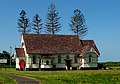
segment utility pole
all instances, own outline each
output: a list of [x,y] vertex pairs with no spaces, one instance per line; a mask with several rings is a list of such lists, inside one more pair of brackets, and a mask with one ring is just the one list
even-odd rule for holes
[[12,47],[10,47],[10,69],[11,67],[11,57],[12,51]]

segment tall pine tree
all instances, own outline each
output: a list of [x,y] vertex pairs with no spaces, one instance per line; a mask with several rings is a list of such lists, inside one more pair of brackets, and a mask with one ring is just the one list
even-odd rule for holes
[[33,18],[32,28],[36,34],[40,34],[42,31],[42,27],[43,23],[41,23],[42,19],[40,18],[39,14],[36,14]]
[[87,33],[88,29],[85,23],[85,19],[84,16],[79,9],[75,9],[77,10],[74,10],[74,14],[71,18],[70,22],[72,22],[68,25],[70,25],[71,29],[73,32],[74,33],[80,37],[82,39]]
[[20,13],[20,18],[18,20],[18,24],[19,32],[26,33],[30,32],[30,23],[29,25],[30,20],[26,17],[26,13],[23,9]]
[[45,25],[45,32],[50,34],[54,34],[60,31],[61,25],[59,21],[60,17],[58,17],[58,12],[56,11],[56,7],[52,2],[48,8],[48,11]]

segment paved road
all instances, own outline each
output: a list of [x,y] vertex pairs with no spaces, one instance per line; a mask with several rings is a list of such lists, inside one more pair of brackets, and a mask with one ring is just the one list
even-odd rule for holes
[[4,75],[14,79],[17,81],[17,84],[40,84],[38,80],[27,77],[19,76],[12,75],[8,74],[5,74],[1,73]]

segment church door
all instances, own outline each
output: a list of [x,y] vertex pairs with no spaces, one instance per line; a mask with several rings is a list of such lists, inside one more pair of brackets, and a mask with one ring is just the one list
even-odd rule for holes
[[25,66],[25,64],[24,60],[21,60],[20,63],[20,70],[24,70]]

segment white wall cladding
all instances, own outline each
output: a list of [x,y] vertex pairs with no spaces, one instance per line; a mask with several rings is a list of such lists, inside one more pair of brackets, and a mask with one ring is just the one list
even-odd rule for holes
[[54,63],[58,63],[58,56],[61,56],[61,63],[65,63],[66,56],[67,56],[71,57],[68,59],[71,59],[71,63],[74,63],[74,57],[79,55],[71,54],[59,54],[61,55],[56,55],[52,56],[54,57]]
[[[94,52],[89,52],[85,54],[82,58],[83,65],[82,63],[81,67],[87,67],[85,68],[90,67],[97,67],[98,59],[98,57],[96,53]],[[89,61],[89,56],[92,56],[92,62],[90,64]]]
[[18,69],[19,68],[20,70],[19,60],[20,59],[16,57],[16,68]]
[[[78,66],[79,62],[78,60],[78,63],[74,63],[74,56],[78,56],[74,54],[59,54],[61,55],[56,54],[54,55],[50,56],[54,58],[53,59],[47,58],[49,59],[45,58],[41,58],[41,64],[41,68],[52,68],[54,64],[56,67],[57,68],[65,68],[66,67],[65,62],[66,56],[69,56],[71,60],[71,65],[74,67]],[[39,60],[40,58],[38,58],[42,55],[36,55],[37,60],[36,58],[36,64],[33,64],[33,58],[31,57],[33,57],[32,53],[31,55],[27,57],[26,62],[27,60],[26,64],[26,68],[39,68]],[[58,63],[58,56],[61,56],[61,63]],[[49,63],[47,66],[46,61],[49,61]],[[79,61],[79,58],[78,59]]]
[[56,68],[65,68],[67,66],[64,64],[56,64]]
[[39,64],[32,64],[31,68],[39,68]]
[[41,65],[41,68],[52,68],[52,65]]
[[[56,68],[66,68],[65,62],[66,56],[69,56],[69,59],[71,59],[71,63],[72,67],[77,67],[79,65],[79,57],[77,61],[78,63],[74,63],[74,57],[79,55],[71,54],[61,54],[59,55],[54,55],[54,64],[56,64]],[[61,63],[58,63],[58,56],[61,56]]]
[[84,67],[88,68],[89,67],[97,67],[97,65],[98,64],[94,63],[89,64],[91,63],[88,64],[84,64]]

